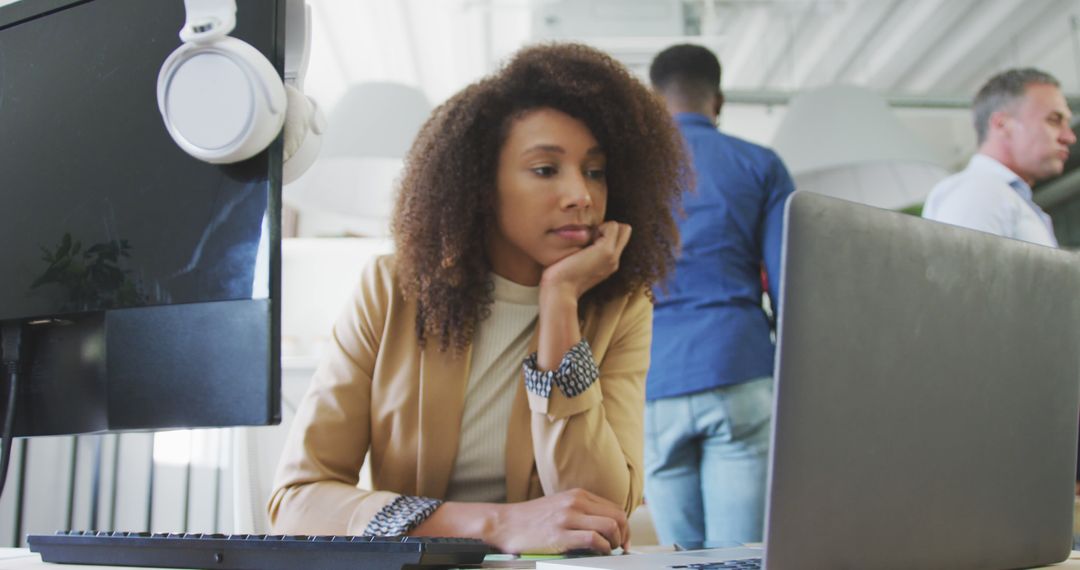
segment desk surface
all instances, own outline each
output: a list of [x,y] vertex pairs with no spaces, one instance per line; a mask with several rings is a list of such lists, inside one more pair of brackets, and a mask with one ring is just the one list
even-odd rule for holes
[[[61,569],[110,570],[140,570],[132,567],[102,566],[81,566],[48,564],[41,561],[39,555],[24,548],[0,548],[0,570],[41,570],[47,568]],[[1080,551],[1073,551],[1069,559],[1059,564],[1047,567],[1056,570],[1073,569],[1080,570]]]

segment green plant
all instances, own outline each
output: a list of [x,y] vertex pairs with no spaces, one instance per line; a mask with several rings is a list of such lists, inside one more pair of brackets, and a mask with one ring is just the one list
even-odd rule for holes
[[130,257],[131,247],[127,240],[116,240],[95,244],[84,250],[81,242],[72,238],[70,233],[65,233],[54,251],[42,246],[42,261],[48,264],[45,270],[31,285],[32,290],[51,284],[59,286],[66,291],[68,298],[63,306],[64,310],[105,309],[145,304],[145,300],[130,276],[130,271],[121,267],[121,259]]
[[924,204],[921,203],[913,205],[900,209],[899,211],[907,214],[917,216],[921,216]]

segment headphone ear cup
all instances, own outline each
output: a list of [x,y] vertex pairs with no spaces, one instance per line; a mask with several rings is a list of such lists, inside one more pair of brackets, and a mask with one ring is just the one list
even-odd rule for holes
[[159,72],[157,88],[159,110],[169,133],[179,146],[194,157],[215,164],[238,162],[251,157],[263,150],[276,138],[284,122],[287,98],[281,79],[274,67],[257,49],[238,39],[227,36],[206,44],[186,43],[169,55]]
[[285,87],[288,101],[283,136],[284,140],[283,161],[283,184],[289,184],[301,176],[314,162],[319,152],[326,122],[320,108],[315,101],[286,82]]

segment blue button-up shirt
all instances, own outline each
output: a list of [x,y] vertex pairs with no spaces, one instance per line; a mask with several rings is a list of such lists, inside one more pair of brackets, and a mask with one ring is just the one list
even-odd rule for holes
[[682,247],[674,274],[666,283],[666,289],[657,286],[650,368],[647,381],[647,400],[682,395],[771,375],[775,349],[770,335],[772,324],[762,307],[762,266],[767,272],[770,298],[777,307],[784,203],[794,189],[793,181],[778,155],[770,149],[720,133],[706,116],[685,112],[674,117],[692,155],[696,178],[696,191],[683,195],[686,217],[679,220]]

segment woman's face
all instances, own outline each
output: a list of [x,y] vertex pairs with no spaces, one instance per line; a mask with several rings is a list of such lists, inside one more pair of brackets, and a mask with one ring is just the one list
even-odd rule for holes
[[549,108],[539,108],[527,112],[513,121],[499,155],[496,182],[496,224],[488,234],[487,251],[496,274],[523,285],[538,285],[543,269],[591,244],[596,228],[604,219],[607,195],[605,155],[598,142],[584,123],[560,111]]

